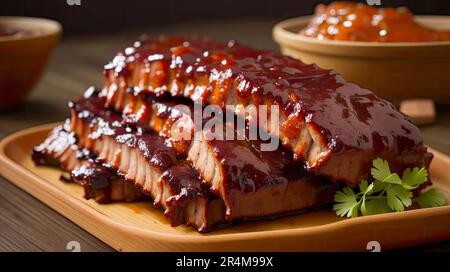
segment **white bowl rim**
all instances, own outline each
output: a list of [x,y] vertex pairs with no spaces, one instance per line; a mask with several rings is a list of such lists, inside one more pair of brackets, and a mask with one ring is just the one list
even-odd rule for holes
[[60,23],[54,20],[45,18],[38,17],[16,16],[0,16],[0,23],[4,22],[19,23],[19,24],[26,23],[32,23],[36,28],[41,27],[42,31],[40,32],[33,33],[30,35],[20,35],[0,36],[0,42],[8,42],[26,40],[45,37],[48,36],[59,35],[62,31],[62,27]]
[[[275,25],[273,29],[273,35],[277,41],[277,36],[294,41],[310,43],[310,44],[325,45],[348,47],[364,47],[371,48],[369,47],[378,48],[382,47],[385,48],[412,47],[448,46],[450,46],[450,41],[419,42],[373,42],[355,41],[321,40],[311,37],[307,37],[291,31],[287,29],[304,24],[306,25],[312,17],[312,15],[308,15],[306,16],[294,17],[280,22]],[[417,15],[413,17],[420,20],[432,20],[445,19],[450,21],[450,16],[428,15]]]

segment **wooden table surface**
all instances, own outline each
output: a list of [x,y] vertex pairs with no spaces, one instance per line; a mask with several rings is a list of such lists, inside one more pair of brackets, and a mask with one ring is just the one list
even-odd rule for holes
[[[62,40],[54,52],[46,73],[36,87],[33,94],[26,104],[16,110],[0,113],[0,139],[12,132],[36,125],[63,120],[68,116],[67,101],[71,98],[80,96],[87,87],[91,85],[102,87],[102,67],[119,50],[130,44],[140,33],[159,34],[190,33],[200,33],[219,40],[236,39],[245,44],[259,48],[277,50],[277,46],[271,39],[271,29],[276,20],[268,19],[232,19],[228,20],[176,24],[112,34],[86,37],[71,37]],[[82,229],[0,176],[0,251],[65,251],[68,241],[79,241],[82,251],[113,251],[110,247]],[[450,105],[438,105],[438,120],[433,126],[421,127],[426,144],[445,153],[450,154]],[[438,243],[411,248],[406,250],[450,251],[450,241],[443,241]]]

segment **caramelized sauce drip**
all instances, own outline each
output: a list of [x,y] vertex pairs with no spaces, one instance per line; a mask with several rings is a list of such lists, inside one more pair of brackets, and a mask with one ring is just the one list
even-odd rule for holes
[[450,31],[435,31],[422,26],[415,21],[412,12],[405,7],[395,8],[376,8],[361,3],[343,2],[334,2],[327,6],[320,3],[316,8],[315,14],[308,27],[300,32],[302,35],[319,39],[354,41],[379,42],[417,42],[450,41]]

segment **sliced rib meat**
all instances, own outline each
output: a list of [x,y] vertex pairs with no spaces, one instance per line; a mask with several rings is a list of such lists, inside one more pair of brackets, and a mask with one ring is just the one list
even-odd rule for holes
[[125,181],[108,168],[94,161],[93,156],[86,150],[79,150],[77,144],[77,140],[73,132],[68,132],[69,126],[67,123],[63,126],[58,126],[53,129],[43,143],[33,148],[32,159],[38,165],[58,166],[65,171],[72,173],[73,180],[82,185],[84,190],[84,197],[87,199],[93,199],[99,203],[107,203],[121,201],[131,202],[140,200],[144,198],[143,193],[132,184]]
[[[334,71],[321,69],[315,65],[307,65],[297,60],[268,51],[262,51],[249,48],[232,41],[225,43],[219,43],[196,37],[170,37],[172,38],[145,39],[136,43],[117,55],[111,63],[105,66],[105,86],[102,93],[109,105],[120,111],[125,107],[126,90],[133,87],[158,96],[166,94],[188,98],[203,105],[212,104],[222,107],[226,105],[237,105],[236,114],[246,114],[242,109],[250,105],[258,107],[262,105],[278,105],[280,110],[278,120],[280,125],[279,130],[271,131],[271,126],[262,126],[267,132],[280,139],[283,145],[292,151],[295,159],[305,162],[308,171],[356,186],[362,178],[367,176],[373,159],[380,157],[388,160],[394,171],[402,171],[405,167],[423,166],[426,149],[423,145],[419,129],[410,122],[409,118],[397,111],[393,105],[367,90],[345,81]],[[273,118],[269,114],[268,121]]]
[[[188,158],[196,169],[201,173],[203,179],[214,193],[222,198],[226,206],[226,219],[230,221],[241,219],[264,217],[289,212],[320,207],[332,203],[334,193],[337,187],[324,178],[315,176],[307,173],[300,162],[293,160],[290,151],[281,149],[271,152],[261,152],[259,147],[260,141],[236,140],[206,140],[204,130],[199,139],[191,141],[184,141],[187,145],[182,150],[188,150]],[[170,121],[172,116],[179,116],[178,112],[166,102],[147,101],[146,119],[136,118],[143,121],[155,130],[160,130],[160,134],[166,129],[171,131],[174,123]],[[127,177],[135,180],[138,184],[142,185],[139,176],[143,176],[137,166],[130,166],[128,162],[135,161],[145,161],[136,150],[136,155],[132,154],[133,147],[110,152],[120,147],[109,147],[106,152],[100,146],[96,152],[102,158],[109,162],[115,161],[117,152],[122,157],[131,158],[118,166],[119,170],[128,169]],[[150,149],[161,150],[170,150],[166,142],[171,142],[171,138],[165,135],[166,144],[160,141],[160,146],[153,140],[144,141],[152,144],[151,148],[145,144],[136,144],[139,137],[134,133],[125,133],[125,137],[117,130],[123,130],[122,122],[117,122],[119,129],[106,126],[101,134],[110,133],[115,134],[115,139],[109,140],[107,146],[116,145],[117,141],[127,142],[131,146],[140,146],[140,152]],[[158,189],[144,184],[144,190],[151,192]],[[101,103],[101,98],[93,97],[91,101],[98,101],[92,104]],[[172,161],[176,153],[171,153],[171,159],[156,161]],[[100,120],[100,127],[105,125]],[[155,123],[161,124],[156,126],[151,125]],[[82,132],[87,129],[77,129]],[[93,109],[99,107],[94,105]],[[187,114],[183,116],[190,118]],[[160,120],[156,122],[150,120]],[[233,133],[238,133],[233,129]],[[150,150],[150,154],[155,152]]]
[[146,193],[152,196],[155,205],[163,207],[173,226],[183,224],[192,225],[201,232],[208,231],[215,224],[224,220],[224,210],[222,201],[210,193],[208,186],[201,181],[198,174],[186,161],[178,159],[176,153],[172,148],[165,145],[163,139],[156,134],[145,129],[127,126],[125,122],[120,122],[120,116],[104,108],[102,99],[97,97],[79,99],[70,103],[72,115],[71,123],[72,129],[80,140],[82,145],[97,155],[99,160],[109,164],[111,168],[115,169],[128,180],[132,181]]
[[132,183],[126,181],[113,170],[91,160],[84,163],[80,166],[71,171],[71,175],[72,179],[81,184],[84,189],[84,195],[86,199],[95,199],[95,201],[101,204],[115,202],[132,202],[145,199],[143,192]]
[[[274,215],[282,213],[318,208],[333,203],[333,198],[338,186],[323,177],[308,174],[301,163],[292,160],[291,152],[280,149],[273,151],[260,151],[260,141],[238,140],[218,140],[207,134],[222,129],[225,136],[225,126],[219,125],[210,130],[203,130],[192,143],[187,157],[201,174],[204,180],[211,186],[211,190],[219,194],[224,201],[227,208],[226,217],[232,219]],[[234,126],[228,129],[234,130]]]
[[76,144],[77,140],[74,133],[67,131],[67,123],[63,126],[58,126],[53,129],[42,143],[32,149],[32,159],[36,165],[40,165],[55,166],[69,172],[81,165],[82,160],[85,156],[84,152],[79,150]]

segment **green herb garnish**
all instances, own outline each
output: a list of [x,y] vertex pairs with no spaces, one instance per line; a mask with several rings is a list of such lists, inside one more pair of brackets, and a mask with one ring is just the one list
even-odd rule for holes
[[424,168],[420,169],[416,167],[411,170],[409,168],[404,171],[401,178],[397,173],[392,173],[390,169],[387,161],[378,158],[373,161],[373,165],[371,172],[374,181],[370,183],[366,180],[362,180],[356,193],[353,189],[347,186],[340,191],[336,192],[334,199],[336,203],[333,208],[337,215],[343,217],[356,217],[360,215],[366,215],[377,214],[395,211],[404,211],[405,208],[411,206],[414,201],[422,208],[441,206],[446,205],[446,200],[442,192],[435,188],[422,193],[417,197],[413,198],[412,191],[428,180],[428,171]]

